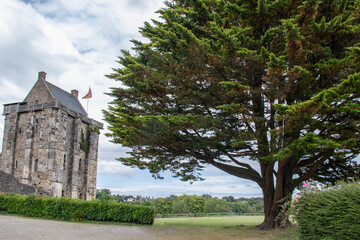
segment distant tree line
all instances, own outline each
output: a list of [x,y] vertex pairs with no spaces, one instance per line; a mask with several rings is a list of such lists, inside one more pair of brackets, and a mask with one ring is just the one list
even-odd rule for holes
[[238,198],[236,199],[232,196],[225,196],[221,198],[213,197],[209,194],[205,194],[200,196],[194,195],[187,195],[185,194],[180,196],[172,195],[170,197],[162,198],[154,198],[139,196],[112,194],[109,189],[96,189],[96,199],[107,201],[113,201],[127,203],[133,205],[141,205],[153,207],[158,214],[169,214],[192,213],[217,213],[232,212],[241,214],[248,213],[263,213],[264,206],[263,205],[263,198]]

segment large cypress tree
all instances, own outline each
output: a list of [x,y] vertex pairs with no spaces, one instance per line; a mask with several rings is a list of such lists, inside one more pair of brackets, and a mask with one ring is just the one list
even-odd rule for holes
[[[166,169],[187,182],[201,179],[200,173],[208,163],[232,175],[256,182],[263,190],[265,219],[259,228],[274,228],[279,226],[283,216],[276,218],[280,212],[282,200],[304,181],[314,176],[319,181],[331,182],[339,178],[350,178],[359,173],[354,158],[359,154],[360,44],[360,0],[173,0],[165,3],[166,7],[158,11],[162,20],[144,24],[140,31],[148,42],[133,40],[135,55],[123,50],[118,62],[122,66],[107,76],[121,83],[108,94],[115,99],[104,112],[113,142],[132,148],[131,157],[118,159],[126,165],[148,170],[156,177]],[[258,172],[243,159],[249,159],[259,164]]]

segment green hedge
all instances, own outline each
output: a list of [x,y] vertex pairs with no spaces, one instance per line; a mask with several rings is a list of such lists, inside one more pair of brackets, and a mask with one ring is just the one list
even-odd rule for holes
[[105,221],[127,222],[143,224],[152,224],[154,220],[154,212],[150,207],[137,205],[132,206],[127,204],[118,203],[114,201],[101,201],[99,200],[87,201],[65,197],[56,198],[52,197],[37,197],[33,195],[28,196],[12,194],[0,194],[0,211],[5,211],[9,213],[14,213],[34,217],[41,217],[68,220],[82,220]]
[[334,187],[318,192],[311,192],[299,198],[297,203],[295,203],[295,208],[299,209],[297,214],[295,215],[297,223],[299,224],[299,230],[301,239],[308,240],[334,240],[359,239],[360,233],[360,183],[342,183]]

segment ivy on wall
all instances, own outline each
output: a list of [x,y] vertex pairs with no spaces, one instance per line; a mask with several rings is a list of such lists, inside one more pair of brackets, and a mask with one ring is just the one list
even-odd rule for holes
[[100,134],[100,127],[98,126],[94,126],[96,125],[92,126],[91,125],[90,129],[92,132],[96,132],[96,133]]
[[89,148],[88,144],[84,135],[83,129],[81,129],[81,138],[80,145],[80,149],[86,153],[87,155]]

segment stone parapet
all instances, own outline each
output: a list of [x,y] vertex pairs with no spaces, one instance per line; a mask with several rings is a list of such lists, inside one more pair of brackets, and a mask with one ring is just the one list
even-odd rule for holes
[[48,108],[53,108],[60,109],[64,111],[69,115],[75,118],[79,118],[84,122],[88,124],[96,126],[102,129],[103,129],[103,124],[82,114],[79,113],[72,110],[68,107],[64,105],[61,102],[57,101],[55,102],[40,104],[36,104],[32,105],[21,103],[16,103],[4,104],[4,108],[3,115],[14,113],[20,113],[32,111],[37,111],[42,110]]

